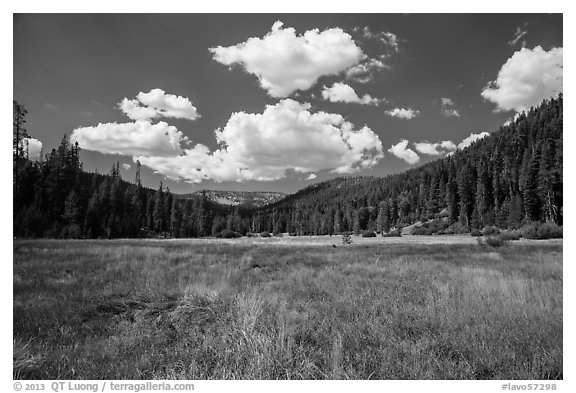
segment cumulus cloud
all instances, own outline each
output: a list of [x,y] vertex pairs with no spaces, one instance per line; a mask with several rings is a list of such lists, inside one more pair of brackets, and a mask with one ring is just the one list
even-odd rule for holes
[[150,120],[157,117],[174,118],[178,118],[194,120],[200,117],[196,107],[191,102],[188,98],[165,93],[164,90],[156,88],[147,93],[141,92],[133,99],[124,98],[119,104],[119,108],[130,118],[134,120]]
[[[454,143],[453,141],[447,140],[436,142],[423,141],[414,143],[414,147],[419,153],[432,156],[437,156],[444,155],[447,157],[453,154],[457,150],[461,150],[469,146],[474,142],[483,138],[490,134],[486,132],[482,132],[476,134],[472,133],[458,144]],[[405,156],[410,156],[417,161],[417,156],[405,151],[411,149],[405,149],[408,145],[408,141],[404,140],[396,146],[400,145],[396,150]]]
[[24,138],[22,141],[24,150],[28,155],[28,159],[35,161],[39,160],[41,157],[42,148],[43,144],[40,140],[33,138]]
[[394,108],[394,109],[386,111],[385,112],[387,115],[403,119],[411,119],[415,117],[420,113],[418,112],[420,111],[409,108]]
[[317,175],[313,173],[312,173],[304,180],[312,180],[317,178]]
[[75,129],[71,135],[71,142],[78,142],[81,148],[108,154],[131,155],[135,156],[140,155],[168,156],[181,153],[180,143],[188,141],[186,137],[175,127],[163,122],[153,124],[146,120],[138,120],[130,123],[101,123],[96,126],[82,127]]
[[125,170],[129,170],[130,169],[132,165],[130,164],[123,163],[122,165]]
[[487,132],[483,132],[476,134],[472,133],[467,137],[462,140],[463,141],[457,145],[458,149],[461,150],[469,146],[474,142],[483,138],[489,135],[489,133]]
[[445,97],[441,98],[441,112],[444,116],[449,117],[461,117],[460,113],[456,108],[456,106],[453,100],[449,98]]
[[390,48],[395,52],[399,52],[399,45],[400,39],[396,34],[389,32],[384,31],[378,32],[374,32],[367,26],[362,27],[364,28],[356,27],[355,26],[354,31],[361,31],[364,38],[377,40]]
[[436,156],[448,153],[453,151],[457,149],[457,147],[454,142],[447,140],[439,142],[432,143],[425,141],[414,143],[414,147],[418,152],[423,154]]
[[225,65],[231,66],[235,64],[241,64],[248,73],[255,75],[258,79],[262,88],[272,97],[286,97],[298,90],[305,91],[314,86],[319,78],[326,75],[336,75],[359,63],[365,56],[349,34],[338,28],[327,29],[321,32],[317,29],[309,30],[298,36],[294,28],[283,28],[283,23],[278,21],[273,24],[271,31],[262,38],[253,37],[241,43],[226,47],[221,46],[209,48],[215,60]]
[[362,168],[374,166],[383,156],[381,140],[368,126],[356,129],[339,114],[322,112],[310,113],[310,104],[302,104],[290,99],[285,99],[274,105],[268,105],[262,113],[254,113],[236,112],[231,115],[225,127],[214,132],[220,147],[212,152],[205,146],[199,144],[190,149],[185,149],[181,155],[168,157],[141,156],[133,158],[157,172],[173,179],[181,179],[196,183],[206,179],[212,179],[218,182],[251,180],[268,181],[281,179],[289,168],[302,173],[328,169],[338,173],[352,173]]
[[374,78],[374,74],[378,71],[390,68],[381,60],[372,58],[365,56],[360,63],[353,66],[346,70],[345,74],[347,79],[352,80],[359,83],[368,83]]
[[409,142],[409,141],[404,139],[395,145],[392,145],[388,151],[397,157],[407,162],[408,164],[413,165],[419,162],[420,158],[416,152],[411,149],[407,147]]
[[124,99],[117,105],[127,116],[136,121],[124,123],[100,123],[96,126],[80,127],[75,129],[71,135],[71,142],[77,142],[81,148],[108,154],[113,154],[137,156],[143,155],[150,156],[173,156],[181,153],[181,144],[189,142],[182,132],[162,121],[153,124],[152,119],[158,117],[196,119],[201,116],[188,98],[169,94],[160,89],[153,89],[147,93],[140,92],[135,99]]
[[514,110],[519,112],[528,110],[532,106],[537,105],[544,99],[556,96],[563,91],[563,48],[556,48],[546,51],[541,46],[537,46],[533,49],[523,48],[513,54],[501,68],[495,81],[490,82],[481,94],[483,98],[496,104],[496,111],[505,111]]
[[359,97],[353,88],[347,84],[338,82],[329,87],[324,86],[322,92],[323,98],[332,102],[356,103],[360,104],[377,106],[381,100],[376,98],[371,97],[370,95],[366,94],[362,97]]

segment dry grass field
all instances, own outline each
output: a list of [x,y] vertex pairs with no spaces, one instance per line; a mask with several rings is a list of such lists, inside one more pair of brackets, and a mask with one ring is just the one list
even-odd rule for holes
[[562,241],[520,241],[496,249],[480,247],[470,236],[381,238],[364,239],[355,237],[353,245],[343,246],[339,236],[319,238],[250,238],[222,240],[13,241],[13,289],[13,377],[20,379],[519,379],[558,379],[563,377],[562,286]]

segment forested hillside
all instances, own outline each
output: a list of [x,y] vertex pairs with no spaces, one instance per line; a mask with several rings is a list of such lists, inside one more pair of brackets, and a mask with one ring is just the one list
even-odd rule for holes
[[29,136],[24,126],[26,111],[14,101],[13,196],[13,236],[22,237],[116,238],[123,237],[168,236],[173,237],[226,236],[251,232],[285,232],[302,235],[339,233],[349,231],[375,230],[384,233],[392,228],[440,217],[462,230],[494,225],[501,227],[517,227],[529,221],[549,222],[562,225],[562,167],[563,99],[561,95],[556,99],[548,100],[487,137],[452,155],[411,170],[382,178],[368,177],[344,177],[313,185],[273,204],[254,209],[220,205],[211,201],[205,195],[178,197],[160,185],[156,191],[141,186],[138,173],[133,183],[122,180],[117,163],[107,175],[84,172],[80,160],[80,149],[65,136],[60,145],[38,161],[29,160],[22,141]]
[[368,177],[339,178],[310,186],[273,205],[267,206],[254,213],[259,228],[276,232],[292,232],[300,234],[327,234],[351,231],[374,230],[388,232],[391,227],[398,227],[443,216],[451,223],[459,225],[459,230],[495,225],[503,228],[519,226],[528,221],[543,221],[562,225],[562,175],[563,98],[561,94],[557,99],[545,100],[540,106],[520,115],[515,121],[465,149],[457,151],[452,155],[411,170],[382,178]]

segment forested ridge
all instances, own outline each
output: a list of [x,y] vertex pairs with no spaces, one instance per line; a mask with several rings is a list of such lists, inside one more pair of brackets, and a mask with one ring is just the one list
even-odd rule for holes
[[460,231],[494,225],[504,228],[515,228],[532,221],[562,224],[563,212],[562,136],[563,132],[563,99],[562,95],[555,99],[545,100],[540,106],[518,116],[516,120],[471,145],[449,156],[399,174],[382,177],[343,177],[312,185],[273,204],[256,209],[220,205],[212,202],[204,195],[182,198],[160,185],[155,191],[141,186],[138,170],[133,183],[121,179],[118,162],[107,175],[84,172],[79,158],[80,148],[64,137],[59,147],[36,162],[28,159],[22,140],[29,136],[25,128],[25,109],[14,101],[13,210],[14,237],[63,237],[106,238],[160,236],[175,237],[228,236],[239,234],[267,232],[303,235],[369,231],[388,232],[394,228],[438,218]]

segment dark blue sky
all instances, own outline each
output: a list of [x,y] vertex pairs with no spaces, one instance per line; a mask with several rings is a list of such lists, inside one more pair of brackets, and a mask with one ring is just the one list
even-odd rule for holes
[[[42,141],[45,152],[55,148],[64,134],[70,135],[76,128],[96,126],[100,123],[132,121],[116,107],[120,101],[157,88],[167,93],[189,98],[202,117],[192,121],[185,119],[161,119],[181,131],[193,144],[202,143],[212,151],[218,148],[214,130],[225,126],[233,112],[262,113],[267,105],[277,105],[284,97],[272,97],[259,83],[257,77],[237,65],[230,67],[215,60],[209,48],[239,44],[251,37],[265,37],[276,20],[282,21],[285,28],[294,27],[298,35],[312,29],[324,30],[336,27],[351,35],[355,43],[368,58],[379,59],[382,54],[386,66],[376,70],[368,84],[345,78],[345,73],[323,76],[309,89],[286,97],[311,104],[310,112],[323,111],[341,115],[358,129],[365,125],[381,140],[384,156],[376,163],[353,174],[382,176],[425,163],[439,157],[418,153],[420,161],[412,165],[387,150],[406,138],[412,150],[414,142],[453,141],[456,145],[472,133],[492,132],[515,114],[514,110],[493,112],[499,105],[480,96],[488,83],[497,79],[498,73],[509,58],[523,47],[531,50],[540,45],[544,52],[563,47],[562,15],[515,14],[497,15],[436,14],[432,15],[348,14],[300,14],[108,15],[28,15],[14,16],[14,98],[28,108],[27,127],[30,135]],[[317,176],[313,182],[339,176],[328,169],[299,173],[288,170],[286,177],[273,181],[254,180],[214,182],[210,179],[197,184],[170,180],[143,165],[142,178],[145,185],[156,188],[161,179],[175,192],[189,192],[202,189],[257,190],[293,192],[311,183],[305,180],[311,172]],[[125,179],[133,180],[135,171],[132,156],[105,154],[84,149],[81,156],[87,171],[107,172],[115,160],[132,167],[121,172]],[[321,91],[337,82],[347,83],[358,94],[387,99],[378,106],[327,101]],[[395,108],[409,108],[419,111],[413,119],[402,119],[385,114]],[[381,33],[391,33],[397,37],[397,49],[379,39]],[[446,116],[442,109],[454,109],[460,116]],[[295,167],[304,157],[292,157]],[[443,106],[443,99],[449,98],[453,104]]]

